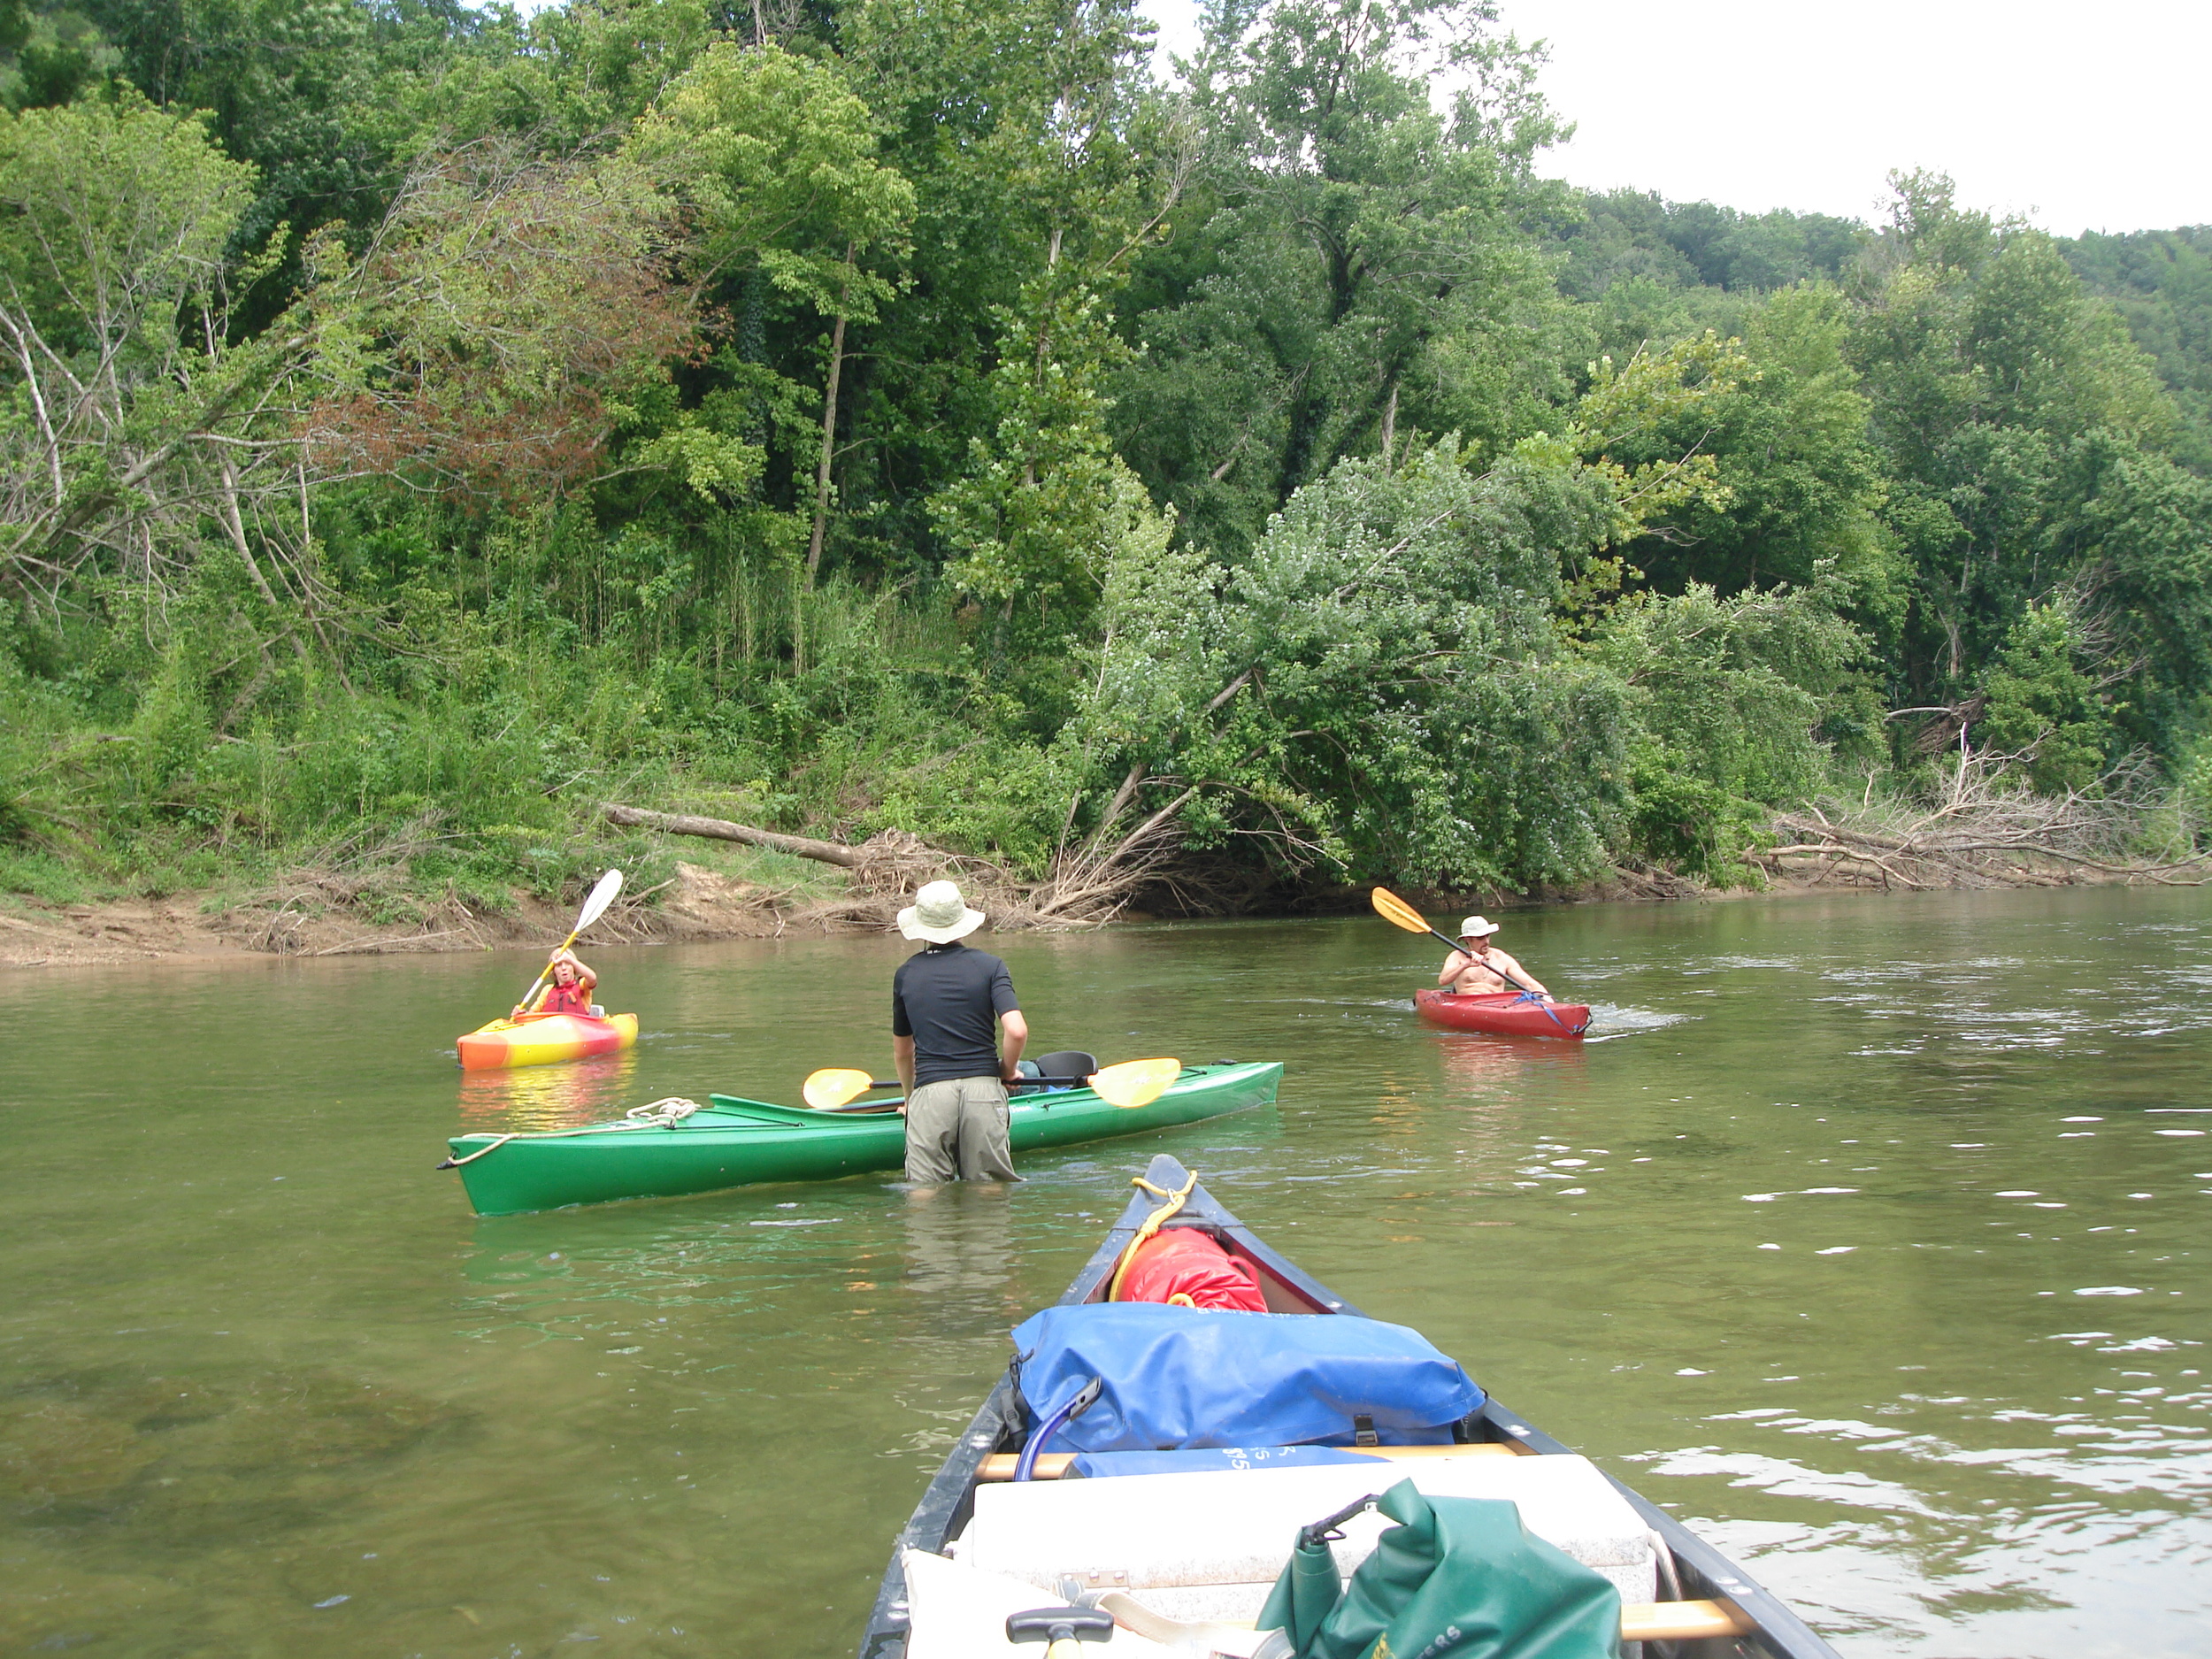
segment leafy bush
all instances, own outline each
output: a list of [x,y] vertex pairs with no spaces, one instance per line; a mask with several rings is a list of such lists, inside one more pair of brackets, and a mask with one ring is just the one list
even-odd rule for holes
[[2015,628],[1997,663],[1982,682],[1985,706],[1976,733],[1983,748],[2024,757],[2031,783],[2040,793],[2059,795],[2092,789],[2104,769],[2116,736],[2111,716],[2094,682],[2076,663],[2075,629],[2065,608],[2057,604],[2032,605]]

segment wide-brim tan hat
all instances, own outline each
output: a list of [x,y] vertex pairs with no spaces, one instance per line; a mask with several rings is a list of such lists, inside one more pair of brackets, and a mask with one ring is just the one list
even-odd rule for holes
[[947,879],[928,883],[916,892],[916,903],[899,911],[897,924],[904,937],[942,944],[957,941],[984,923],[985,913],[967,907],[956,884]]
[[1460,937],[1486,937],[1499,931],[1499,926],[1480,915],[1476,915],[1465,918],[1460,930]]

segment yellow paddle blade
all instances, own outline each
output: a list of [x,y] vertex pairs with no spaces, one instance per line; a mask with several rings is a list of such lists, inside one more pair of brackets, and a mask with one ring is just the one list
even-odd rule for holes
[[1100,1097],[1118,1108],[1131,1109],[1150,1103],[1181,1075],[1181,1062],[1175,1058],[1148,1058],[1117,1064],[1102,1069],[1086,1080]]
[[830,1068],[817,1071],[808,1076],[803,1087],[803,1097],[810,1107],[823,1110],[834,1110],[856,1098],[871,1087],[872,1080],[869,1071],[851,1069]]
[[1375,910],[1385,918],[1403,930],[1418,933],[1426,933],[1431,930],[1424,917],[1407,902],[1384,887],[1377,887],[1371,890],[1371,901]]

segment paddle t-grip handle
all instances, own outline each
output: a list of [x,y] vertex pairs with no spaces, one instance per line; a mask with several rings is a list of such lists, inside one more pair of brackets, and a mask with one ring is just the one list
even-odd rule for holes
[[1004,1627],[1007,1640],[1011,1643],[1048,1643],[1046,1659],[1076,1659],[1080,1643],[1108,1641],[1116,1627],[1113,1617],[1098,1609],[1064,1605],[1009,1614]]

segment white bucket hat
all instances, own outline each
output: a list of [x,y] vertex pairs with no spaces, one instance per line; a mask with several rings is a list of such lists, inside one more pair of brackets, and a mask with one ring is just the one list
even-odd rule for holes
[[1479,914],[1465,918],[1460,930],[1460,937],[1486,937],[1499,931],[1499,926]]
[[899,911],[897,924],[905,937],[941,944],[955,941],[979,927],[986,919],[984,913],[967,907],[956,884],[948,879],[928,883],[917,891],[914,904]]

